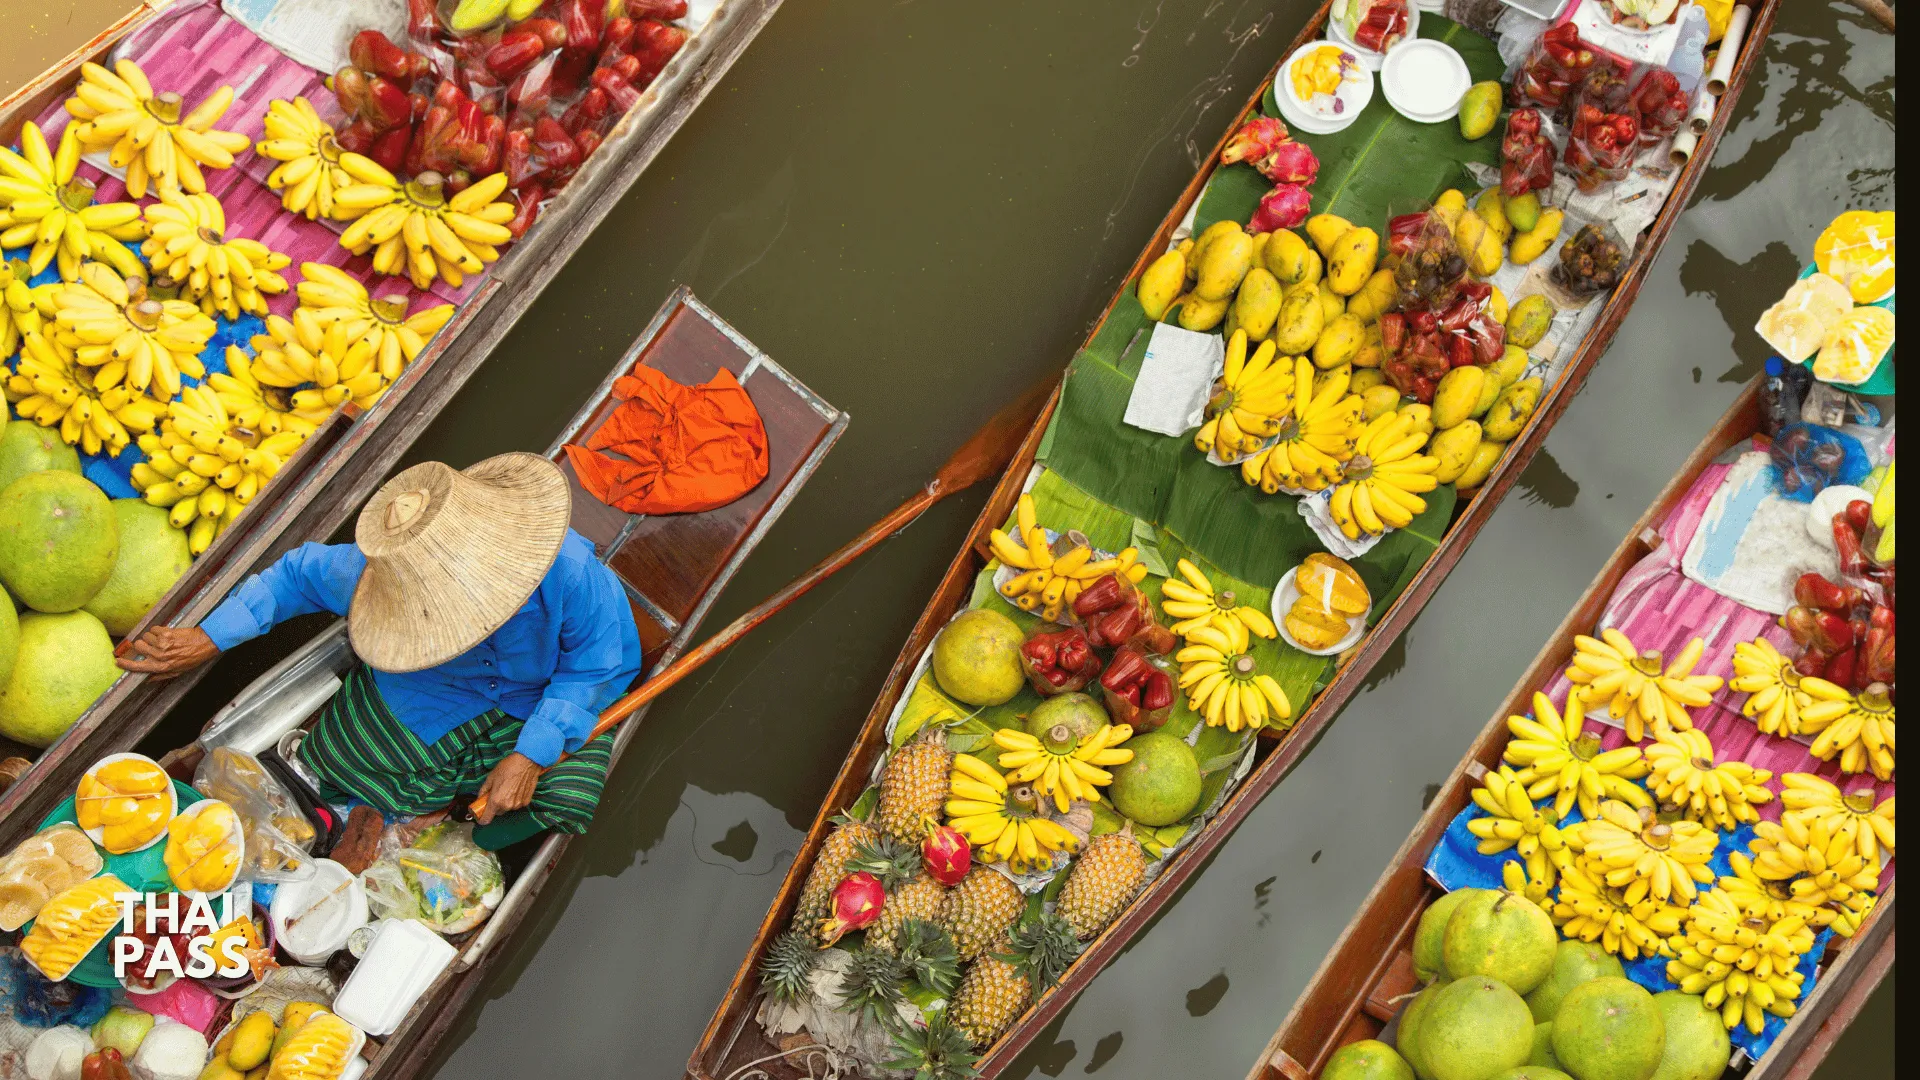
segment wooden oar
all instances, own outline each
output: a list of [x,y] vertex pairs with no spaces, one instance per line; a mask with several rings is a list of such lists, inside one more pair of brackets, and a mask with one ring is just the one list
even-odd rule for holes
[[[900,531],[942,499],[1002,473],[1029,432],[1038,413],[1052,391],[1055,382],[1046,379],[1001,410],[955,452],[923,488],[846,545],[835,551],[800,577],[658,672],[604,711],[587,742],[605,733],[810,590],[892,535]],[[485,811],[486,800],[477,798],[468,809],[476,815]]]

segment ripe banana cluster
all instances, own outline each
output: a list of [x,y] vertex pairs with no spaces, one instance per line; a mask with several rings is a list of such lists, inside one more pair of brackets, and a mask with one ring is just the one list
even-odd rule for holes
[[336,144],[334,129],[322,119],[305,96],[297,96],[290,101],[281,98],[270,101],[263,121],[265,138],[254,146],[258,154],[281,163],[265,178],[268,188],[280,192],[283,208],[312,220],[335,217],[334,194],[355,182],[339,163],[343,150]]
[[1742,715],[1754,720],[1761,733],[1790,738],[1803,733],[1802,714],[1824,703],[1848,702],[1852,696],[1845,689],[1825,679],[1802,676],[1765,637],[1751,641],[1737,643],[1732,661],[1735,675],[1728,683],[1729,689],[1750,695],[1741,708]]
[[[1829,928],[1842,937],[1851,937],[1875,906],[1876,898],[1870,890],[1851,890],[1844,901],[1811,902],[1796,895],[1796,889],[1805,890],[1811,879],[1803,877],[1784,880],[1762,878],[1755,869],[1753,860],[1739,851],[1728,854],[1733,873],[1719,877],[1718,886],[1743,905],[1754,904],[1762,906],[1772,920],[1792,915],[1804,918],[1814,927]],[[1876,875],[1870,878],[1876,887],[1878,879]]]
[[1471,790],[1470,797],[1488,816],[1469,820],[1466,827],[1478,840],[1477,849],[1481,855],[1494,855],[1512,849],[1523,859],[1527,879],[1551,887],[1558,872],[1573,864],[1573,854],[1559,828],[1548,816],[1535,807],[1527,792],[1526,785],[1510,767],[1503,766],[1484,775],[1481,786]]
[[1079,544],[1055,557],[1044,530],[1038,525],[1036,506],[1030,493],[1023,493],[1017,502],[1015,526],[1019,539],[998,528],[989,533],[989,546],[997,559],[1020,572],[1000,587],[999,592],[1021,610],[1036,613],[1049,621],[1060,621],[1083,589],[1109,574],[1118,573],[1137,585],[1148,573],[1146,566],[1138,561],[1138,548],[1128,547],[1112,558],[1094,560],[1091,545]]
[[1861,855],[1850,821],[1836,830],[1833,818],[1817,819],[1810,824],[1788,817],[1778,822],[1762,822],[1757,825],[1750,864],[1745,858],[1735,859],[1735,869],[1748,865],[1756,879],[1783,887],[1791,900],[1808,909],[1800,912],[1816,925],[1830,925],[1842,911],[1864,915],[1869,901],[1879,885],[1880,859]]
[[1561,872],[1557,894],[1548,912],[1566,938],[1598,943],[1608,952],[1630,960],[1645,956],[1673,956],[1668,940],[1680,931],[1688,909],[1648,894],[1629,904],[1622,889],[1607,885],[1603,875],[1576,862]]
[[1328,507],[1330,515],[1346,537],[1356,541],[1362,533],[1378,536],[1391,528],[1403,528],[1428,507],[1419,494],[1436,489],[1439,458],[1421,453],[1430,435],[1420,427],[1418,415],[1405,411],[1383,413],[1365,425],[1343,470],[1344,480],[1335,487]]
[[1243,481],[1268,493],[1322,490],[1342,481],[1344,464],[1352,457],[1366,425],[1362,417],[1362,399],[1348,392],[1351,371],[1345,367],[1317,373],[1309,357],[1294,358],[1292,410],[1282,414],[1273,444],[1242,460],[1240,467]]
[[1528,799],[1553,798],[1554,821],[1563,821],[1577,803],[1585,820],[1597,817],[1601,798],[1622,800],[1637,808],[1652,805],[1650,795],[1634,782],[1647,774],[1648,768],[1640,749],[1632,744],[1602,752],[1600,738],[1583,734],[1584,701],[1577,686],[1571,692],[1564,716],[1544,693],[1536,692],[1532,697],[1533,717],[1509,716],[1507,724],[1512,737],[1503,754],[1504,760],[1516,768],[1515,778],[1526,787]]
[[506,224],[516,215],[513,203],[495,201],[504,192],[508,178],[503,171],[480,180],[449,198],[444,193],[440,174],[430,171],[419,173],[404,183],[371,159],[351,152],[340,155],[340,166],[356,183],[334,192],[336,215],[354,222],[342,233],[340,244],[357,255],[371,253],[374,270],[383,274],[408,277],[417,288],[428,289],[437,277],[455,288],[499,257],[498,247],[513,238]]
[[139,260],[123,241],[138,241],[147,234],[137,206],[130,202],[94,204],[95,182],[74,174],[82,151],[72,124],[63,133],[58,149],[50,153],[42,131],[34,121],[27,121],[20,132],[20,153],[0,145],[0,248],[31,247],[26,264],[33,275],[55,262],[62,280],[76,281],[82,261],[92,258],[106,263],[126,276],[142,273]]
[[14,400],[15,413],[44,427],[57,428],[63,441],[80,447],[86,454],[118,456],[138,433],[151,431],[165,411],[165,404],[119,381],[99,389],[94,370],[80,364],[73,347],[37,331],[26,334],[13,372],[6,379],[7,396]]
[[983,861],[1006,863],[1016,874],[1050,865],[1056,851],[1072,852],[1079,847],[1079,838],[1065,827],[1040,815],[1035,808],[1024,805],[1010,793],[1007,779],[986,762],[962,752],[955,755],[950,778],[950,796],[945,808],[949,824],[963,835]]
[[149,504],[169,508],[169,520],[175,527],[188,530],[189,549],[195,555],[203,553],[307,438],[305,433],[289,430],[266,436],[235,424],[215,391],[206,386],[186,387],[180,399],[171,403],[160,433],[143,437],[140,444],[150,460],[133,467],[132,480]]
[[339,320],[324,326],[314,310],[300,306],[291,321],[272,314],[265,319],[267,334],[255,335],[249,343],[254,351],[252,374],[262,384],[283,389],[295,389],[288,400],[297,408],[337,407],[350,399],[366,407],[377,401],[388,385],[382,375],[371,345],[363,338],[357,341],[349,339],[347,324]]
[[0,260],[0,358],[11,357],[26,334],[39,332],[43,323],[36,300],[35,290],[27,283],[33,272],[22,259]]
[[1275,639],[1279,633],[1270,618],[1256,607],[1238,604],[1236,594],[1230,590],[1216,590],[1212,582],[1196,564],[1182,557],[1176,564],[1178,572],[1184,580],[1169,578],[1162,586],[1162,609],[1168,616],[1177,620],[1170,628],[1176,635],[1184,637],[1192,630],[1209,625],[1217,614],[1241,621],[1250,633],[1266,639]]
[[150,181],[157,193],[206,191],[203,168],[224,169],[233,165],[233,157],[251,144],[245,135],[212,127],[232,103],[234,91],[226,85],[184,115],[181,96],[169,91],[156,94],[144,72],[132,60],[120,59],[112,72],[92,61],[81,66],[81,79],[64,108],[79,122],[71,125],[84,151],[109,150],[110,164],[126,171],[126,190],[135,199],[145,197]]
[[1540,879],[1532,878],[1519,860],[1508,859],[1502,865],[1502,883],[1506,890],[1523,896],[1545,910],[1550,910],[1555,880],[1552,874]]
[[1099,802],[1098,787],[1112,784],[1114,776],[1103,767],[1122,764],[1133,759],[1133,750],[1118,747],[1132,736],[1131,726],[1106,724],[1084,740],[1040,738],[1019,729],[1003,728],[994,732],[994,741],[1002,750],[997,761],[1011,783],[1031,783],[1042,796],[1051,796],[1061,814],[1068,812],[1074,800]]
[[1571,846],[1582,855],[1581,862],[1594,877],[1619,890],[1629,907],[1649,895],[1662,902],[1674,898],[1691,902],[1698,893],[1696,884],[1711,885],[1715,877],[1708,863],[1717,843],[1716,833],[1693,821],[1661,822],[1650,809],[1639,809],[1617,800],[1602,800],[1598,817],[1577,823],[1562,831]]
[[1871,860],[1877,858],[1883,849],[1890,858],[1895,847],[1895,796],[1889,796],[1876,804],[1872,789],[1862,789],[1843,795],[1835,785],[1815,775],[1803,773],[1789,773],[1781,775],[1783,820],[1791,818],[1809,825],[1820,819],[1832,819],[1836,830],[1851,822],[1861,855]]
[[316,390],[290,391],[282,387],[263,385],[253,374],[253,359],[236,346],[229,346],[226,353],[227,371],[209,375],[207,382],[234,424],[265,437],[290,432],[309,437],[332,411]]
[[214,320],[186,301],[153,299],[147,293],[143,278],[123,278],[103,263],[89,262],[81,266],[78,281],[65,284],[51,292],[52,318],[55,336],[73,349],[80,364],[95,369],[94,387],[101,392],[123,381],[136,391],[152,391],[157,398],[170,399],[180,394],[182,375],[198,378],[206,373],[199,354],[216,330]]
[[1884,684],[1873,683],[1859,694],[1840,701],[1820,700],[1801,714],[1802,731],[1816,735],[1809,752],[1821,761],[1830,761],[1838,756],[1842,773],[1871,772],[1879,781],[1891,780],[1895,769],[1895,707]]
[[1692,730],[1693,724],[1688,709],[1706,706],[1725,681],[1720,677],[1691,674],[1705,650],[1702,638],[1693,638],[1665,667],[1660,652],[1639,650],[1623,632],[1607,627],[1598,638],[1582,635],[1575,637],[1576,653],[1566,675],[1572,683],[1589,687],[1587,700],[1606,703],[1611,717],[1623,721],[1630,742],[1639,743],[1649,731]]
[[1742,761],[1716,762],[1714,748],[1705,733],[1697,730],[1679,731],[1661,731],[1644,752],[1649,771],[1648,786],[1663,803],[1681,808],[1687,817],[1717,830],[1730,831],[1742,824],[1760,821],[1755,805],[1772,801],[1774,794],[1763,785],[1773,777],[1770,770],[1758,769]]
[[1284,358],[1274,364],[1276,345],[1271,340],[1261,342],[1251,359],[1247,358],[1248,339],[1245,330],[1236,329],[1227,345],[1221,389],[1210,400],[1207,411],[1209,417],[1195,435],[1195,445],[1203,454],[1217,450],[1221,459],[1231,464],[1254,452],[1281,430],[1281,418],[1293,408],[1296,367]]
[[1718,888],[1703,894],[1690,909],[1681,935],[1672,943],[1673,955],[1667,966],[1667,974],[1683,992],[1701,995],[1706,1006],[1718,1012],[1728,1030],[1744,1023],[1751,1033],[1760,1034],[1767,1014],[1791,1017],[1805,978],[1796,970],[1799,958],[1812,948],[1815,935],[1805,919],[1791,914],[1771,919],[1765,905]]
[[141,247],[154,272],[179,282],[182,298],[194,302],[209,316],[219,314],[236,321],[243,312],[263,316],[267,314],[266,296],[287,292],[288,282],[277,271],[290,264],[290,258],[250,238],[227,236],[224,208],[213,194],[162,193],[159,201],[143,208],[150,236]]
[[1188,644],[1174,655],[1180,665],[1179,686],[1188,693],[1188,709],[1202,716],[1209,727],[1224,726],[1233,733],[1245,728],[1257,729],[1292,717],[1291,703],[1276,680],[1259,670],[1250,652],[1251,634],[1247,621],[1218,612],[1203,626],[1193,628],[1183,635]]
[[324,327],[343,322],[350,348],[363,341],[371,351],[382,378],[391,385],[424,348],[426,344],[454,315],[453,304],[436,304],[409,315],[407,297],[403,294],[373,298],[361,283],[332,265],[311,262],[301,264],[302,280],[296,290],[302,307],[310,309]]

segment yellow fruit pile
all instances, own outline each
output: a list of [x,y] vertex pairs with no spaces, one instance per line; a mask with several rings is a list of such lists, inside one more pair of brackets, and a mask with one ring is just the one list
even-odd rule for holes
[[100,846],[113,855],[141,849],[161,836],[173,814],[174,804],[170,778],[156,763],[144,758],[132,756],[106,762],[83,776],[76,789],[75,816],[82,829],[101,830]]
[[1698,893],[1697,885],[1711,885],[1715,878],[1708,864],[1717,842],[1717,834],[1693,821],[1659,822],[1652,810],[1609,799],[1599,803],[1599,817],[1577,823],[1562,831],[1570,847],[1581,854],[1579,862],[1597,880],[1622,891],[1623,900],[1630,906],[1649,896],[1664,902],[1672,897],[1691,902]]
[[1188,694],[1187,708],[1203,717],[1208,727],[1225,726],[1231,733],[1246,728],[1256,729],[1291,718],[1291,703],[1276,680],[1260,670],[1252,654],[1250,625],[1237,615],[1240,608],[1232,615],[1217,612],[1205,625],[1192,628],[1183,635],[1187,644],[1174,655],[1181,667],[1177,685]]
[[26,334],[38,332],[43,324],[36,301],[35,289],[27,283],[33,273],[23,260],[0,260],[0,357],[12,357]]
[[1688,709],[1706,706],[1725,681],[1720,677],[1691,674],[1704,652],[1704,641],[1696,636],[1667,664],[1658,651],[1640,651],[1623,632],[1609,627],[1597,638],[1585,635],[1575,636],[1576,654],[1566,674],[1571,682],[1588,688],[1585,695],[1590,702],[1606,702],[1611,717],[1623,720],[1629,742],[1639,742],[1650,732],[1657,734],[1667,730],[1691,730],[1693,726]]
[[1344,466],[1353,456],[1366,425],[1361,417],[1362,399],[1348,392],[1351,377],[1346,368],[1316,374],[1312,362],[1303,356],[1294,360],[1292,411],[1281,417],[1274,435],[1275,442],[1240,462],[1242,480],[1271,495],[1283,490],[1295,492],[1321,490],[1341,481]]
[[1008,779],[986,762],[966,753],[954,754],[949,797],[944,808],[950,825],[966,838],[981,861],[1005,863],[1016,874],[1050,866],[1055,852],[1076,850],[1081,842],[1074,833],[1042,815],[1040,796],[1029,783],[1009,785]]
[[1760,821],[1755,805],[1772,801],[1774,796],[1764,785],[1774,774],[1741,761],[1716,762],[1714,747],[1703,731],[1662,731],[1644,751],[1649,772],[1648,787],[1666,805],[1677,806],[1690,819],[1722,831],[1730,831],[1742,824]]
[[[64,131],[57,151],[50,153],[39,126],[28,120],[20,132],[21,153],[0,145],[0,248],[32,247],[25,264],[34,275],[56,262],[62,280],[76,281],[82,261],[92,259],[107,263],[126,276],[142,273],[140,262],[122,241],[140,241],[147,233],[138,207],[130,202],[94,204],[95,182],[75,175],[81,149],[72,124]],[[12,350],[0,347],[0,356]]]
[[122,918],[117,894],[128,891],[127,886],[111,873],[75,884],[48,900],[38,913],[34,926],[20,942],[20,949],[45,976],[54,981],[63,980],[90,950],[111,932]]
[[169,837],[163,854],[171,883],[183,892],[217,893],[231,886],[239,871],[242,849],[240,821],[231,806],[218,800],[204,800],[177,816],[168,825]]
[[74,351],[78,363],[94,370],[92,382],[101,393],[123,382],[136,391],[148,391],[165,400],[179,395],[182,375],[198,378],[206,373],[198,355],[216,330],[216,323],[191,303],[175,299],[162,300],[150,297],[144,278],[124,278],[104,264],[91,262],[81,265],[78,280],[50,291],[51,311],[42,311],[52,324],[52,335]]
[[267,436],[233,421],[218,393],[206,385],[186,388],[179,399],[168,405],[168,416],[158,433],[142,436],[140,444],[150,460],[135,466],[130,477],[149,504],[169,508],[169,519],[176,528],[188,529],[189,550],[196,555],[204,552],[218,534],[231,524],[307,438],[307,432],[287,429]]
[[1121,574],[1127,581],[1137,584],[1147,576],[1147,567],[1138,561],[1138,548],[1128,547],[1112,558],[1094,560],[1092,547],[1086,542],[1073,542],[1057,557],[1037,521],[1036,505],[1030,493],[1023,493],[1017,501],[1015,523],[1018,538],[998,528],[989,533],[989,544],[995,558],[1019,572],[998,587],[1001,594],[1021,610],[1035,613],[1050,621],[1060,621],[1083,590],[1108,574]]
[[[295,1027],[292,1034],[272,1054],[267,1080],[337,1080],[346,1070],[359,1039],[357,1030],[348,1022],[329,1012],[320,1009]],[[288,1025],[294,1025],[293,1006],[289,1006]]]
[[111,72],[96,63],[84,63],[74,96],[65,103],[66,111],[79,122],[72,126],[83,149],[88,151],[108,149],[110,164],[126,171],[126,191],[136,199],[146,196],[150,180],[158,194],[180,191],[199,194],[207,189],[202,167],[224,169],[233,165],[233,155],[249,147],[245,135],[213,128],[235,97],[231,87],[221,86],[211,97],[183,115],[180,95],[169,91],[156,93],[139,65],[122,58]]
[[1085,739],[1078,739],[1063,725],[1043,739],[1018,729],[1004,728],[994,731],[994,742],[1002,749],[997,760],[1009,783],[1031,783],[1042,796],[1052,796],[1059,811],[1066,814],[1074,800],[1099,801],[1098,787],[1112,784],[1114,777],[1103,766],[1121,765],[1133,759],[1133,751],[1119,746],[1133,736],[1131,726],[1106,724]]
[[1512,769],[1502,766],[1485,774],[1481,786],[1470,791],[1470,799],[1488,815],[1467,821],[1468,831],[1478,839],[1477,850],[1481,855],[1494,855],[1512,849],[1523,859],[1527,880],[1552,886],[1558,873],[1573,863],[1573,855],[1562,832],[1548,815],[1534,806],[1523,783]]
[[1888,689],[1883,683],[1873,683],[1857,695],[1850,695],[1844,700],[1820,701],[1801,714],[1801,725],[1804,732],[1816,735],[1809,752],[1821,761],[1831,761],[1838,757],[1841,771],[1850,774],[1870,771],[1879,781],[1891,780],[1895,769],[1895,731],[1896,711]]
[[1281,417],[1292,410],[1296,368],[1287,362],[1273,363],[1276,349],[1272,341],[1261,342],[1251,359],[1247,358],[1248,338],[1245,328],[1235,329],[1227,344],[1220,388],[1212,396],[1205,412],[1209,418],[1195,434],[1194,444],[1203,454],[1216,450],[1223,461],[1232,463],[1259,449],[1266,439],[1280,433]]
[[363,344],[370,352],[382,378],[391,385],[424,348],[427,342],[450,320],[454,312],[453,304],[432,305],[410,315],[405,294],[372,298],[362,284],[334,266],[320,263],[303,263],[297,292],[302,308],[311,309],[324,328],[342,322],[350,350]]
[[1720,1013],[1724,1025],[1731,1030],[1743,1022],[1751,1033],[1760,1034],[1767,1014],[1790,1018],[1805,979],[1796,968],[1799,957],[1811,949],[1815,935],[1803,917],[1771,913],[1763,902],[1716,888],[1706,893],[1690,908],[1682,934],[1671,943],[1673,959],[1667,964],[1667,974],[1683,992],[1701,995],[1706,1006]]
[[313,308],[297,307],[291,321],[272,314],[266,318],[266,334],[255,335],[249,343],[255,353],[251,369],[255,378],[264,384],[285,389],[300,387],[290,400],[299,407],[334,408],[349,400],[368,408],[382,395],[390,382],[384,377],[372,342],[365,337],[353,338],[346,320],[323,321]]
[[1192,630],[1211,625],[1215,616],[1227,616],[1244,624],[1248,632],[1265,639],[1277,638],[1277,630],[1269,617],[1257,607],[1239,604],[1237,596],[1232,590],[1216,590],[1212,582],[1198,566],[1184,557],[1175,563],[1180,579],[1170,578],[1162,585],[1162,611],[1177,621],[1171,627],[1172,633],[1184,637]]
[[1837,712],[1831,704],[1849,702],[1852,696],[1844,689],[1824,679],[1801,676],[1767,639],[1759,638],[1752,641],[1736,643],[1732,664],[1736,675],[1728,683],[1729,689],[1750,695],[1741,707],[1742,715],[1754,720],[1761,733],[1787,738],[1801,734],[1803,729],[1802,715],[1817,708],[1821,714]]
[[360,154],[343,153],[339,164],[357,183],[334,193],[336,215],[354,222],[342,234],[340,244],[357,255],[372,253],[373,269],[382,274],[407,276],[420,289],[431,287],[436,277],[456,287],[499,257],[498,247],[513,239],[506,225],[517,212],[511,202],[496,201],[505,189],[507,178],[503,171],[480,180],[449,198],[444,194],[441,176],[428,170],[403,183],[378,164]]
[[353,178],[340,166],[341,149],[335,141],[333,128],[322,120],[305,96],[297,96],[290,101],[281,99],[270,100],[263,122],[265,138],[254,146],[259,155],[281,162],[266,178],[267,187],[281,193],[283,208],[312,220],[335,217],[334,193],[353,184]]
[[1566,938],[1599,943],[1607,952],[1632,960],[1643,956],[1672,956],[1668,940],[1679,931],[1689,909],[1649,894],[1630,901],[1624,889],[1606,884],[1605,875],[1576,861],[1560,873],[1558,892],[1547,910]]
[[1299,593],[1283,619],[1288,635],[1303,648],[1316,651],[1332,648],[1352,631],[1350,620],[1364,615],[1370,608],[1370,594],[1357,572],[1345,561],[1322,552],[1309,554],[1295,572],[1294,584]]
[[228,236],[224,208],[214,195],[165,192],[158,203],[149,204],[144,211],[150,235],[142,247],[155,274],[172,278],[180,287],[182,299],[196,303],[204,313],[237,320],[242,313],[267,315],[266,296],[284,293],[290,286],[277,271],[290,263],[289,257],[249,238]]
[[1358,539],[1361,534],[1379,535],[1390,528],[1404,528],[1428,506],[1419,494],[1437,488],[1440,459],[1420,452],[1429,442],[1429,436],[1417,428],[1417,417],[1403,410],[1380,415],[1366,424],[1354,446],[1353,456],[1343,465],[1343,480],[1335,487],[1328,506],[1329,513],[1348,540]]
[[1783,820],[1795,819],[1810,826],[1817,820],[1829,819],[1836,831],[1843,830],[1854,837],[1861,855],[1875,860],[1883,850],[1890,858],[1895,847],[1896,827],[1895,796],[1890,796],[1876,803],[1873,790],[1866,788],[1844,794],[1832,783],[1812,774],[1788,773],[1781,776]]
[[100,387],[102,370],[82,365],[74,349],[56,335],[51,338],[39,332],[27,333],[12,372],[6,377],[6,390],[17,414],[42,426],[57,429],[64,442],[80,446],[87,454],[118,456],[137,434],[151,431],[165,411],[165,404],[119,381]]
[[1620,799],[1636,809],[1653,805],[1646,791],[1633,782],[1648,773],[1640,748],[1630,745],[1602,752],[1600,738],[1583,734],[1585,702],[1577,686],[1571,692],[1564,716],[1545,694],[1537,692],[1532,697],[1533,717],[1509,716],[1507,723],[1512,736],[1503,754],[1504,760],[1517,768],[1516,779],[1526,786],[1529,799],[1553,798],[1555,821],[1563,821],[1577,803],[1585,820],[1597,817],[1601,798]]
[[99,872],[103,862],[95,846],[78,828],[61,823],[26,839],[0,860],[0,930],[14,931],[36,916],[50,898]]

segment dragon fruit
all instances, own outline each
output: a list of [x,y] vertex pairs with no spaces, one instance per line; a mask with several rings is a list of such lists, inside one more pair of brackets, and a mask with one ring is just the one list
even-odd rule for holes
[[1288,140],[1279,144],[1270,155],[1258,161],[1255,167],[1272,182],[1310,185],[1316,180],[1319,164],[1317,157],[1309,147],[1297,141]]
[[886,898],[884,888],[875,875],[863,871],[849,875],[836,886],[831,897],[832,916],[820,924],[819,935],[824,947],[832,945],[848,932],[865,928],[876,920],[881,913]]
[[1311,206],[1311,195],[1304,185],[1294,183],[1278,183],[1261,201],[1248,225],[1248,230],[1253,233],[1270,232],[1277,229],[1297,227],[1307,220]]
[[931,825],[922,844],[922,865],[930,877],[944,885],[956,886],[966,877],[971,865],[971,846],[963,835],[949,825]]
[[1289,131],[1280,119],[1268,117],[1256,117],[1239,128],[1227,141],[1221,153],[1220,161],[1223,165],[1242,162],[1257,163],[1272,155],[1278,147],[1289,140]]

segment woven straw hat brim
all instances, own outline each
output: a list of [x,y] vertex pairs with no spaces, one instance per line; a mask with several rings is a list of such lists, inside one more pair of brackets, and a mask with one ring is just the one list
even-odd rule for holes
[[559,468],[538,454],[512,453],[491,458],[458,472],[442,463],[429,462],[411,467],[387,481],[359,514],[355,541],[368,560],[349,607],[349,636],[355,653],[374,669],[392,673],[417,671],[451,661],[486,639],[526,603],[555,561],[570,523],[569,483]]

